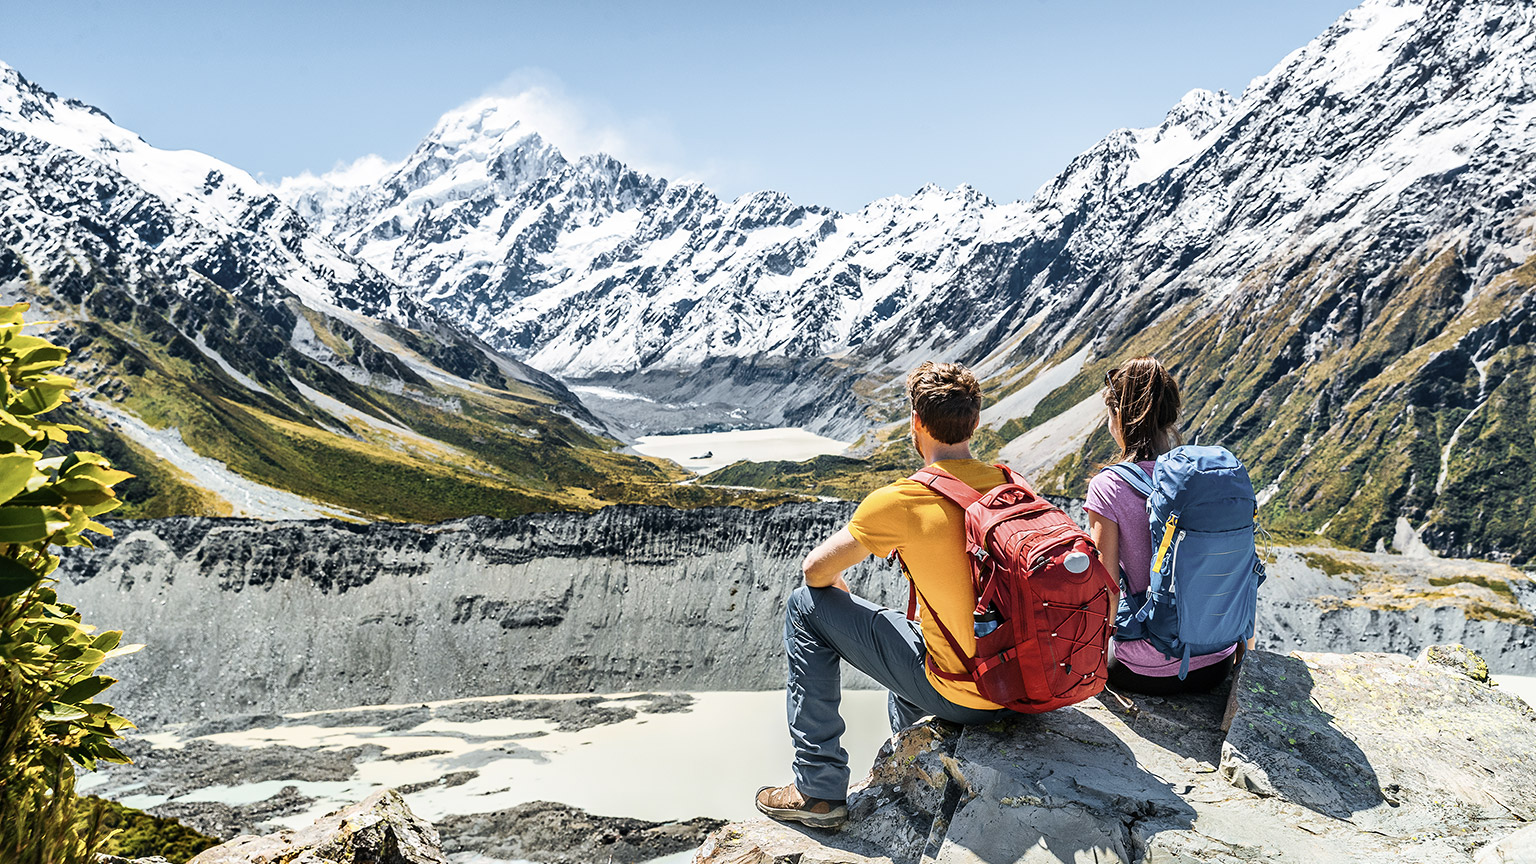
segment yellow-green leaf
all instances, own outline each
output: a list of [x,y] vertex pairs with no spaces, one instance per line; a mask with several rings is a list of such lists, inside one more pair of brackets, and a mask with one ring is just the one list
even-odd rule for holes
[[76,706],[56,702],[52,702],[45,705],[37,714],[38,718],[44,722],[54,722],[71,721],[86,718],[88,714]]
[[20,362],[26,355],[35,350],[52,347],[57,347],[43,337],[22,335],[17,333],[3,343],[3,348],[5,352],[16,358],[16,362]]
[[61,472],[62,476],[69,479],[80,478],[89,478],[105,486],[109,487],[119,482],[132,478],[133,474],[103,466],[99,464],[81,462],[74,465],[65,467]]
[[88,477],[68,478],[55,484],[51,487],[56,489],[69,504],[88,506],[98,504],[115,497],[112,490],[95,479]]
[[104,657],[111,659],[136,653],[144,648],[145,644],[137,644],[121,645],[106,652]]
[[24,313],[30,309],[30,303],[21,302],[8,306],[0,306],[0,325],[13,325],[18,326],[24,323]]
[[41,414],[53,410],[68,399],[68,391],[72,388],[72,384],[39,383],[17,393],[7,407],[14,414],[26,416]]
[[14,444],[25,444],[35,439],[39,434],[31,426],[20,420],[8,411],[0,410],[0,440]]
[[[94,517],[99,516],[116,509],[125,503],[120,499],[114,497],[101,503],[94,505],[86,505],[81,507],[87,516]],[[110,531],[101,531],[97,533],[103,533],[110,536]]]
[[57,701],[69,703],[77,705],[93,698],[115,683],[116,679],[105,676],[92,676],[73,683],[57,696]]
[[[68,349],[53,345],[46,340],[23,336],[13,338],[6,346],[17,350],[19,355],[12,367],[12,375],[28,375],[63,365],[66,361],[69,353]],[[17,349],[15,344],[22,339],[35,339],[42,344],[29,350]]]
[[28,483],[34,475],[34,457],[29,454],[13,453],[0,455],[0,503],[7,501],[26,490]]
[[0,597],[8,597],[23,593],[42,581],[43,575],[36,572],[17,561],[7,557],[0,557]]
[[69,527],[70,519],[61,509],[52,507],[32,507],[0,506],[0,543],[31,543],[44,540],[52,535]]
[[96,636],[91,645],[91,647],[104,651],[110,651],[115,648],[120,642],[124,632],[120,630],[114,630],[112,631],[106,631]]

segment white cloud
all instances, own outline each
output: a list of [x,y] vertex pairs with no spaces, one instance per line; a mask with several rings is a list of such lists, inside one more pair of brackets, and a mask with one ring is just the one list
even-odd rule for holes
[[[634,169],[675,182],[694,182],[732,186],[731,178],[744,173],[743,166],[715,158],[701,159],[687,154],[669,122],[657,116],[623,116],[600,101],[572,95],[557,77],[538,68],[519,71],[477,97],[441,115],[431,132],[446,142],[489,134],[496,135],[515,128],[525,133],[536,132],[570,159],[603,152]],[[319,176],[308,171],[274,182],[260,177],[285,200],[300,206],[300,211],[313,216],[353,197],[403,164],[403,159],[392,160],[373,153],[349,162],[339,162]]]
[[324,188],[352,189],[372,185],[400,166],[400,161],[391,161],[375,154],[369,154],[349,162],[339,162],[330,170],[318,176],[308,171],[292,177],[284,177],[275,185],[268,184],[285,200],[294,200],[303,195]]
[[555,75],[542,70],[526,69],[513,74],[481,96],[445,115],[443,121],[463,112],[478,112],[494,105],[498,116],[487,121],[509,127],[514,121],[521,127],[538,134],[569,158],[600,153],[609,155],[638,170],[671,179],[703,179],[703,174],[678,165],[682,148],[669,123],[658,117],[622,116],[601,102],[572,95]]

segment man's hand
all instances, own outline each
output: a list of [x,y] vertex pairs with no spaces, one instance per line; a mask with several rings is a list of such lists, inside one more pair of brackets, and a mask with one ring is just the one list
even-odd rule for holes
[[869,554],[845,527],[830,537],[808,554],[803,563],[802,568],[806,585],[816,588],[825,587],[836,587],[846,591],[850,590],[841,574],[847,569],[863,560]]

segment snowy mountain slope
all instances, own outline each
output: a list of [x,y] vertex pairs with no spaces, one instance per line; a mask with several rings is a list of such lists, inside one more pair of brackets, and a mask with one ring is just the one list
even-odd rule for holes
[[286,180],[278,192],[332,233],[342,246],[418,289],[419,297],[503,349],[568,379],[645,370],[690,370],[718,358],[806,357],[847,351],[894,324],[897,313],[920,305],[988,242],[1014,237],[1191,154],[1232,101],[1223,94],[1195,91],[1157,129],[1120,132],[1081,159],[1031,205],[998,206],[968,186],[949,193],[936,187],[872,203],[854,215],[798,205],[770,191],[726,202],[696,184],[673,184],[634,172],[606,156],[567,159],[514,116],[510,100],[482,99],[444,117],[418,148],[370,191],[359,194],[349,177],[329,186]]
[[[0,62],[0,134],[4,135],[4,150],[9,160],[55,160],[54,169],[69,172],[104,170],[144,194],[143,210],[125,211],[105,187],[93,214],[107,225],[125,223],[161,255],[229,289],[244,286],[278,287],[308,300],[400,318],[401,292],[388,278],[342,254],[303,223],[266,188],[242,171],[196,151],[165,151],[150,146],[138,136],[115,125],[105,113],[77,101],[60,98],[23,78],[17,71]],[[241,271],[240,266],[260,265],[260,273]]]
[[458,331],[371,266],[344,253],[247,174],[202,154],[157,150],[91,107],[59,98],[0,65],[0,296],[32,302],[34,319],[74,350],[71,369],[88,387],[68,411],[93,432],[85,446],[102,450],[139,476],[125,492],[139,515],[237,513],[264,516],[334,513],[432,520],[464,514],[595,507],[612,500],[693,500],[671,490],[666,469],[615,452],[595,419],[562,384]]
[[[1491,487],[1471,466],[1494,449],[1495,429],[1469,437],[1468,413],[1516,383],[1530,336],[1525,325],[1536,134],[1536,6],[1514,0],[1369,0],[1234,97],[1196,90],[1155,129],[1112,132],[1027,202],[997,205],[970,188],[881,200],[851,215],[794,203],[767,191],[726,203],[702,188],[640,175],[605,157],[564,158],[491,100],[453,112],[381,183],[320,216],[343,247],[401,279],[422,300],[498,347],[556,375],[680,399],[715,399],[749,407],[759,419],[848,434],[888,418],[894,381],[918,357],[956,357],[986,370],[1000,399],[1088,348],[1088,358],[1068,383],[995,429],[1005,439],[1069,416],[1079,456],[1057,467],[1063,490],[1080,484],[1083,459],[1107,446],[1086,412],[1107,364],[1131,351],[1156,351],[1177,364],[1192,394],[1189,424],[1199,435],[1255,448],[1254,472],[1274,487],[1270,506],[1279,521],[1361,545],[1392,541],[1398,516],[1429,526],[1427,537],[1467,555],[1505,548],[1517,529],[1536,531],[1526,498],[1497,499],[1502,517],[1479,523],[1453,503]],[[1531,429],[1524,416],[1502,415],[1504,426]],[[1411,426],[1420,440],[1412,446],[1393,437]]]

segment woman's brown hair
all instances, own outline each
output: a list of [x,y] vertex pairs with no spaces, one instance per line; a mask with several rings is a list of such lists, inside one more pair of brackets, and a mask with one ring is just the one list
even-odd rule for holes
[[1183,442],[1176,425],[1181,406],[1181,400],[1177,384],[1159,361],[1149,355],[1128,360],[1106,374],[1103,398],[1110,412],[1112,425],[1119,428],[1122,448],[1115,461],[1150,461]]

